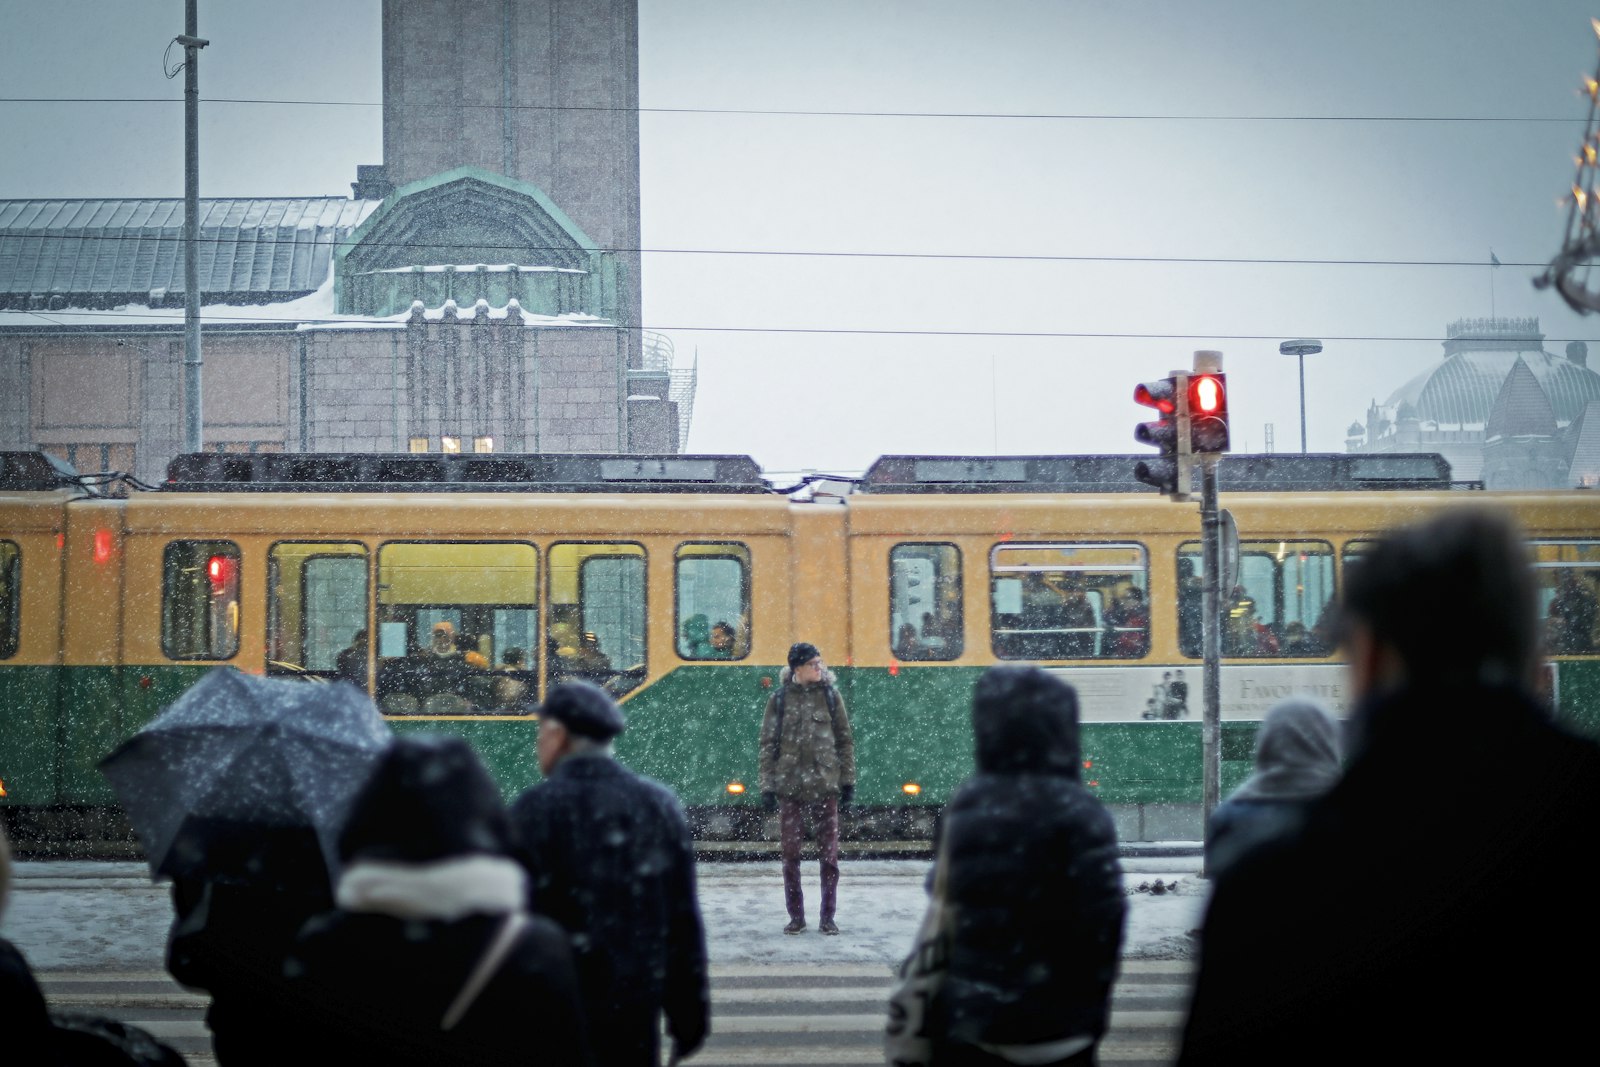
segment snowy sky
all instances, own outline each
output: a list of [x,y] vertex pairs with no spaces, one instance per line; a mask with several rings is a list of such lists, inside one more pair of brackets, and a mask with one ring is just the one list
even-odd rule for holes
[[[1586,104],[1576,88],[1595,67],[1594,6],[1571,0],[1213,0],[1096,0],[752,3],[747,0],[640,0],[643,245],[645,256],[644,325],[672,335],[682,361],[698,348],[701,380],[689,448],[754,454],[769,470],[858,469],[880,453],[1134,452],[1132,386],[1187,364],[1194,348],[1221,348],[1230,374],[1235,449],[1261,450],[1270,423],[1280,452],[1299,447],[1296,363],[1276,350],[1281,339],[1320,336],[1327,350],[1306,362],[1310,448],[1336,451],[1368,405],[1435,361],[1447,322],[1490,314],[1539,317],[1555,353],[1571,338],[1600,342],[1600,330],[1528,282],[1557,250]],[[204,96],[350,102],[360,106],[208,104],[202,110],[202,196],[347,194],[357,164],[381,161],[379,0],[200,0]],[[24,103],[0,100],[0,198],[182,195],[182,104]],[[183,24],[182,0],[0,0],[0,97],[181,97],[182,81],[162,77],[161,53]],[[1224,260],[1421,260],[1469,266],[1225,264]],[[653,109],[924,113],[873,116],[670,113]]]

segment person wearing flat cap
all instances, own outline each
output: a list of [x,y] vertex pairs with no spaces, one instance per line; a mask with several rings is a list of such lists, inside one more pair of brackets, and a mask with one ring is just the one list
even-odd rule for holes
[[676,1060],[686,1058],[702,1044],[710,1025],[705,936],[696,893],[692,842],[683,809],[669,788],[624,768],[614,757],[613,740],[627,728],[623,712],[602,688],[575,680],[551,687],[538,711],[537,760],[546,780],[526,790],[511,806],[510,816],[529,879],[531,909],[560,923],[571,937],[586,1015],[597,1023],[590,1035],[597,1063],[619,1067],[659,1063],[660,1015],[665,1014]]
[[783,933],[796,936],[807,929],[799,863],[806,819],[815,827],[821,871],[820,933],[830,936],[840,933],[835,921],[838,878],[839,807],[852,801],[855,779],[854,743],[847,710],[817,647],[807,642],[798,642],[791,647],[777,688],[766,704],[760,740],[759,777],[763,806],[779,813],[786,909],[790,918]]

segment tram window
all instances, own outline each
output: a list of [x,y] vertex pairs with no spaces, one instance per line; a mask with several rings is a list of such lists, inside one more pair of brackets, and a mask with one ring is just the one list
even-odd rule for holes
[[[1271,658],[1321,657],[1332,653],[1331,633],[1335,601],[1334,556],[1332,545],[1323,541],[1241,540],[1239,581],[1234,589],[1222,591],[1223,612],[1222,655],[1232,657]],[[1181,654],[1198,659],[1202,653],[1202,590],[1205,570],[1200,542],[1184,542],[1177,556],[1179,642]]]
[[750,647],[750,555],[747,546],[735,543],[681,544],[675,557],[676,635],[678,656],[687,660],[733,660],[746,658]]
[[992,633],[995,656],[1002,659],[1045,660],[1094,658],[1121,659],[1144,657],[1149,649],[1148,572],[1146,549],[1140,544],[1031,544],[995,546],[991,554]]
[[890,551],[889,634],[893,655],[898,659],[912,661],[938,661],[955,659],[963,653],[964,629],[961,593],[961,557],[956,546],[948,544],[901,543]]
[[1536,541],[1531,544],[1541,617],[1544,621],[1545,648],[1551,655],[1591,655],[1600,652],[1600,636],[1597,632],[1600,612],[1600,541]]
[[646,667],[645,552],[637,543],[556,543],[549,550],[548,635],[546,642],[546,685],[577,679],[594,682],[618,697],[643,683]]
[[212,660],[232,658],[238,651],[240,552],[237,545],[228,541],[182,541],[168,542],[163,553],[162,649],[169,660]]
[[268,674],[291,676],[305,675],[346,680],[365,688],[367,683],[367,549],[359,543],[280,542],[270,548],[268,562]]
[[20,580],[21,553],[18,545],[9,541],[0,541],[0,659],[10,658],[16,654],[19,642],[21,585]]
[[378,550],[376,692],[380,708],[387,714],[520,714],[530,712],[536,699],[538,552],[533,545],[517,542],[387,542]]

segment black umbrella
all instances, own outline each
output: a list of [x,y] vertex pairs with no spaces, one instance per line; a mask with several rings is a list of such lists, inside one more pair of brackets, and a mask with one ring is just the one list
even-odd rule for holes
[[228,668],[215,668],[100,764],[145,848],[153,877],[166,873],[174,842],[187,818],[274,828],[309,827],[316,835],[329,870],[337,870],[337,840],[350,804],[393,735],[368,696],[351,685],[263,679]]

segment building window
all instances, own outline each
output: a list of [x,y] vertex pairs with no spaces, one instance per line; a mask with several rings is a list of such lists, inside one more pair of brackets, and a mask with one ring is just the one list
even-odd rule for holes
[[441,437],[441,452],[448,454],[459,454],[461,451],[461,438],[457,436],[446,435]]
[[165,547],[163,555],[162,642],[164,655],[173,660],[216,660],[232,658],[238,651],[240,552],[237,545],[228,541],[172,541]]
[[1042,660],[1144,657],[1149,646],[1148,571],[1145,546],[1139,544],[1036,544],[995,546],[991,555],[993,648],[1000,659]]
[[477,436],[473,438],[473,452],[481,454],[492,453],[494,450],[494,444],[492,436]]
[[431,443],[429,438],[424,436],[414,436],[409,439],[409,452],[413,454],[427,453],[430,451]]
[[890,553],[889,634],[892,654],[898,659],[913,661],[953,660],[963,652],[963,616],[961,594],[961,563],[959,550],[951,544],[904,543],[894,546]]
[[750,554],[746,545],[734,543],[681,544],[676,552],[676,619],[678,655],[685,660],[730,660],[746,658],[750,647]]
[[85,443],[81,444],[40,444],[40,450],[69,464],[80,473],[88,474],[113,471],[130,472],[135,468],[136,446],[132,444],[105,444]]

